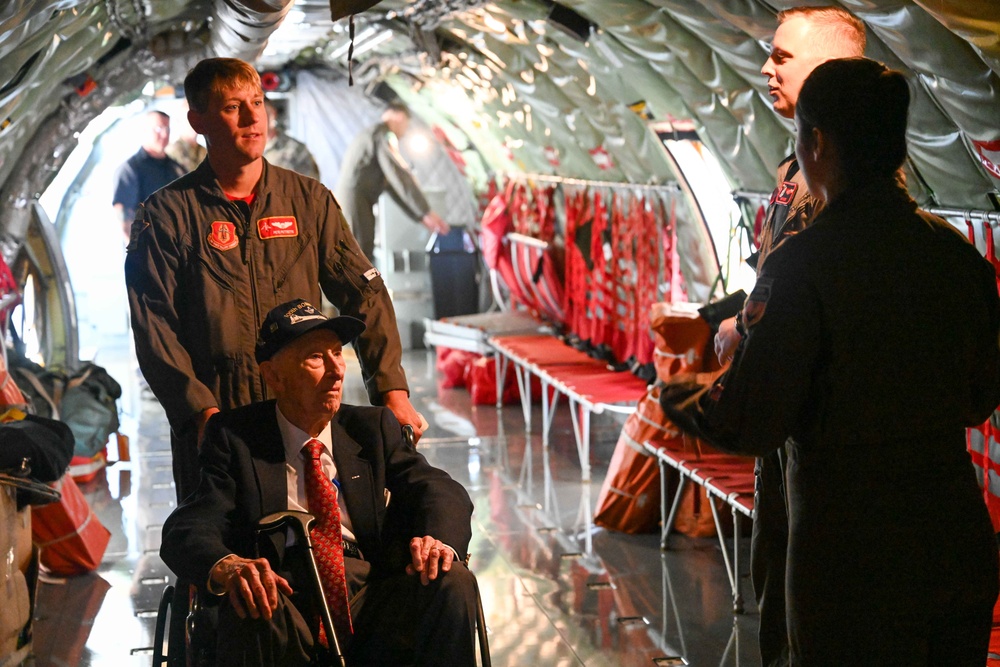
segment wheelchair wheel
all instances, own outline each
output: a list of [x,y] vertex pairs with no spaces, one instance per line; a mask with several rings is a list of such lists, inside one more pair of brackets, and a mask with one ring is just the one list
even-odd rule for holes
[[152,667],[161,667],[166,664],[167,657],[163,652],[163,644],[167,626],[168,614],[173,603],[174,587],[169,585],[164,588],[159,605],[154,632],[154,637]]

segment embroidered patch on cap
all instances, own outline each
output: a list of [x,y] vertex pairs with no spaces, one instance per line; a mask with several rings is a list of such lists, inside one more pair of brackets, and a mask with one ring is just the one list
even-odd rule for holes
[[760,322],[765,312],[767,303],[770,297],[772,281],[768,279],[758,279],[754,288],[744,305],[743,318],[744,327],[748,330]]
[[293,216],[275,216],[260,219],[257,223],[259,237],[263,240],[277,238],[297,237],[298,233],[297,219]]
[[211,224],[211,231],[208,237],[208,241],[211,246],[221,251],[227,251],[237,246],[239,242],[234,223],[226,221],[216,221]]
[[799,187],[797,183],[790,181],[784,181],[778,189],[774,202],[781,205],[789,205],[792,201],[796,192]]

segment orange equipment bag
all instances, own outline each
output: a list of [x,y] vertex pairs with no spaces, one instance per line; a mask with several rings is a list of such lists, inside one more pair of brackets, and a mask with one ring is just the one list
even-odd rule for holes
[[101,524],[73,479],[67,473],[54,486],[62,495],[61,500],[47,505],[32,507],[32,532],[33,540],[40,550],[40,560],[43,566],[54,574],[61,576],[70,576],[95,570],[100,564],[110,539],[110,531]]
[[650,324],[655,336],[654,363],[658,379],[665,382],[678,374],[706,372],[718,369],[714,352],[712,331],[707,323],[698,313],[670,303],[655,303],[651,309]]
[[657,460],[646,452],[641,443],[647,441],[669,442],[683,437],[679,430],[675,429],[663,413],[659,403],[659,388],[653,387],[639,403],[636,411],[628,417],[619,438],[597,501],[594,523],[606,528],[630,534],[656,532],[660,518],[660,495],[659,466]]

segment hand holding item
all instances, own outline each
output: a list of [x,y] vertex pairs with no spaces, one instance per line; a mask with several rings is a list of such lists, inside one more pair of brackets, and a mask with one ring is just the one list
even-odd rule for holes
[[272,570],[267,560],[263,558],[247,559],[232,555],[218,562],[210,574],[210,581],[227,596],[239,617],[270,620],[273,613],[277,608],[279,591],[289,596],[293,592],[287,581]]
[[733,357],[742,337],[736,326],[736,318],[728,318],[720,323],[718,332],[715,336],[714,341],[714,351],[721,365],[725,365],[732,361]]
[[423,415],[416,411],[409,399],[408,393],[404,390],[394,390],[385,393],[383,397],[385,405],[395,416],[401,425],[410,425],[414,432],[414,444],[430,426]]
[[435,213],[432,211],[426,214],[422,219],[421,222],[426,228],[432,232],[444,235],[448,234],[450,230],[450,226],[441,218]]

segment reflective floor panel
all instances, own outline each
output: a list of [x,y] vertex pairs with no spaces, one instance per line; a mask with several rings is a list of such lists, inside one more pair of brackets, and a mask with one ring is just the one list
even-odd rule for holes
[[[672,537],[669,552],[660,552],[657,535],[624,535],[592,526],[593,509],[621,427],[621,418],[595,415],[592,430],[593,482],[582,483],[569,413],[564,401],[553,422],[550,451],[543,451],[539,430],[541,409],[533,408],[534,434],[526,433],[520,406],[473,406],[465,389],[439,389],[432,358],[425,351],[412,351],[404,357],[415,404],[431,424],[418,449],[466,486],[475,504],[471,566],[480,582],[494,666],[577,666],[757,665],[757,619],[748,578],[741,579],[747,613],[733,614],[731,591],[717,538]],[[175,580],[158,556],[161,525],[174,506],[168,429],[160,404],[139,389],[138,374],[126,339],[104,341],[95,359],[123,383],[123,430],[131,439],[131,461],[116,462],[82,489],[112,537],[102,564],[96,573],[67,579],[46,578],[39,586],[34,625],[34,665],[149,665],[157,606],[163,586]],[[345,403],[367,403],[356,361],[347,380]],[[741,563],[749,563],[748,552],[740,554]]]

